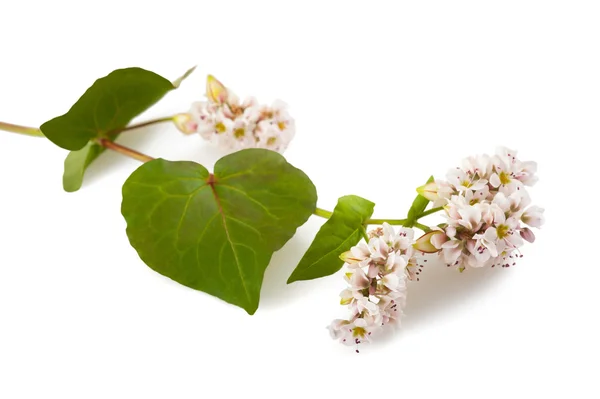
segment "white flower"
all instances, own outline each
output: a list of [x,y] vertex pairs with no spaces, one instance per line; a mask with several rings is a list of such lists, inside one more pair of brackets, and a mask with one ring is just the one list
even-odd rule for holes
[[396,321],[400,319],[403,314],[403,309],[406,303],[406,295],[399,295],[394,297],[389,295],[382,297],[378,304],[380,310],[381,320],[381,326],[386,325]]
[[543,213],[544,213],[544,209],[540,207],[536,206],[532,206],[525,210],[520,219],[529,226],[538,228],[542,226],[545,221]]
[[369,242],[362,241],[339,257],[344,260],[349,271],[345,275],[345,279],[349,283],[349,287],[342,291],[340,303],[349,307],[350,317],[346,320],[335,320],[329,327],[333,337],[346,344],[357,344],[368,341],[371,335],[381,326],[398,319],[405,303],[408,279],[415,279],[419,273],[420,269],[414,256],[413,243],[414,230],[403,228],[396,230],[385,222],[382,228],[376,229],[369,232]]
[[466,266],[476,267],[501,265],[506,268],[515,262],[506,260],[518,257],[516,250],[526,241],[532,242],[536,239],[533,231],[521,223],[534,227],[539,227],[544,223],[543,209],[536,206],[530,206],[531,200],[525,186],[533,185],[537,179],[535,175],[537,167],[535,162],[519,160],[515,151],[505,148],[500,148],[495,155],[470,157],[463,160],[460,167],[450,170],[447,175],[448,181],[437,180],[419,188],[417,192],[434,202],[434,206],[443,206],[447,223],[418,239],[414,248],[425,253],[439,253],[441,258],[450,266],[457,266],[462,272]]
[[464,196],[455,195],[451,199],[449,204],[445,207],[448,224],[456,227],[461,226],[472,231],[476,231],[481,227],[482,221],[482,210],[479,204],[470,205],[466,200]]
[[242,103],[237,96],[213,77],[209,76],[207,80],[207,96],[209,101],[193,103],[189,115],[189,120],[185,121],[180,118],[177,125],[183,132],[188,133],[193,127],[204,138],[229,151],[235,151],[247,148],[264,148],[283,153],[295,135],[295,121],[288,113],[286,104],[280,101],[276,101],[270,106],[259,104],[255,98],[249,96]]
[[469,174],[465,171],[459,168],[457,168],[448,172],[447,177],[448,181],[459,191],[472,190],[480,190],[487,186],[488,180],[481,178],[476,174]]

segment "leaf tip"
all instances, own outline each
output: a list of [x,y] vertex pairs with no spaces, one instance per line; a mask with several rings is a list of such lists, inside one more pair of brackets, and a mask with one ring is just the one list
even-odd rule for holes
[[251,307],[244,307],[244,310],[251,316],[255,314],[258,308],[258,305],[251,305]]
[[183,80],[184,80],[188,77],[194,72],[197,67],[197,65],[195,65],[189,69],[180,77],[174,81],[173,80],[172,84],[174,88],[178,88],[181,84]]
[[286,283],[287,284],[289,285],[290,284],[299,280],[295,277],[294,272],[288,279]]

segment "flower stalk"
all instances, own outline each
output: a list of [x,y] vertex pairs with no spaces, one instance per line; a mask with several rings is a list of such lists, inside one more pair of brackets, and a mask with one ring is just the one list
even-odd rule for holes
[[144,122],[137,124],[132,125],[119,129],[115,129],[107,134],[111,136],[127,131],[129,131],[149,126],[156,124],[170,122],[174,122],[176,115],[172,115],[174,116],[169,116],[155,119]]
[[105,148],[126,156],[137,160],[143,162],[148,162],[154,160],[154,158],[137,151],[104,138],[102,138],[95,141],[100,145]]

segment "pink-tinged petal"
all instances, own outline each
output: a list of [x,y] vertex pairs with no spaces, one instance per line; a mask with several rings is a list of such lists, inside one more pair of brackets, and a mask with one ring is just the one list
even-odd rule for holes
[[399,285],[400,279],[398,275],[394,273],[391,273],[385,276],[384,276],[382,280],[384,285],[389,289],[395,291]]
[[459,246],[460,242],[459,240],[451,240],[442,244],[442,249],[449,249],[456,248]]
[[480,179],[472,183],[470,187],[469,186],[470,190],[476,190],[474,191],[481,190],[487,186],[488,181],[484,179]]
[[439,252],[440,248],[435,246],[432,242],[432,238],[435,236],[440,236],[446,237],[445,233],[441,231],[434,230],[424,234],[424,235],[417,239],[413,246],[416,250],[426,253],[435,253]]
[[513,217],[509,217],[505,222],[505,223],[511,230],[519,227],[519,220]]
[[496,246],[494,242],[485,242],[485,246],[488,250],[491,256],[493,257],[497,257],[498,255],[498,251]]
[[359,244],[351,248],[351,250],[353,254],[356,258],[360,258],[364,260],[370,256],[370,251],[368,246],[366,242],[362,241]]
[[368,277],[372,279],[378,276],[380,270],[378,266],[376,264],[372,263],[373,264],[370,264],[368,269],[367,276]]
[[504,212],[498,207],[494,206],[493,208],[492,206],[493,223],[497,225],[502,224],[506,221],[506,216]]
[[357,307],[360,313],[362,313],[366,310],[369,314],[377,314],[379,309],[377,305],[369,300],[368,298],[363,297],[357,301]]
[[506,212],[510,209],[510,202],[506,195],[500,192],[498,192],[494,197],[493,201],[492,202],[493,204],[497,204],[502,210]]
[[405,235],[400,238],[405,238],[409,240],[409,241],[413,239],[414,237],[414,230],[411,228],[400,227],[398,233],[401,234]]
[[375,237],[370,240],[369,244],[369,248],[371,253],[371,259],[377,260],[386,259],[389,251],[389,247],[381,237]]
[[383,238],[385,242],[391,242],[395,239],[396,234],[393,227],[387,223],[384,222],[382,226],[384,234],[383,233]]
[[544,213],[544,209],[540,207],[536,206],[532,206],[526,210],[523,214],[521,218],[522,221],[532,227],[540,228],[544,224],[545,220],[543,213]]
[[495,173],[490,177],[489,181],[491,185],[495,188],[499,187],[501,184],[500,178],[498,174],[496,173]]
[[523,239],[531,243],[533,243],[535,240],[535,235],[531,229],[525,227],[520,230],[520,234]]
[[332,322],[328,327],[330,334],[333,339],[337,339],[341,337],[343,334],[343,329],[349,324],[349,320],[337,319],[332,321]]
[[363,328],[367,327],[367,322],[363,318],[359,318],[354,321],[354,325],[357,327]]
[[492,227],[489,227],[485,232],[483,235],[486,241],[494,242],[494,241],[498,240],[498,237],[496,228]]
[[478,264],[482,264],[486,262],[490,259],[491,255],[489,251],[485,250],[481,252],[474,250],[476,251],[472,253],[472,255],[476,260]]
[[469,229],[476,230],[479,225],[481,221],[481,212],[479,207],[473,206],[469,206],[459,210],[459,214],[462,216],[462,221],[459,221],[460,224]]
[[521,247],[524,243],[522,238],[520,234],[518,234],[513,230],[505,239],[505,240],[510,248],[517,248]]
[[[484,260],[472,254],[466,258],[466,262],[468,266],[475,268],[479,268],[484,267],[489,260],[490,258],[488,257]],[[466,267],[462,266],[458,269],[461,273],[466,269],[464,268]]]
[[405,269],[408,265],[411,255],[404,255],[400,256],[396,256],[395,258],[394,265],[392,269],[395,273],[396,271]]
[[371,295],[375,295],[377,290],[377,287],[375,285],[371,284],[369,287],[369,293],[370,297]]
[[430,241],[433,246],[438,249],[441,249],[443,244],[449,240],[445,233],[441,233],[443,234],[435,234],[431,237]]
[[395,252],[391,252],[388,256],[385,266],[385,270],[391,270],[394,266],[395,261],[396,257],[396,253]]
[[350,280],[351,285],[353,289],[358,290],[364,289],[368,287],[370,283],[370,281],[363,270],[359,268],[355,269]]
[[462,252],[462,248],[459,247],[461,246],[456,246],[458,247],[444,249],[442,252],[443,257],[446,264],[454,264],[459,258]]
[[447,226],[445,230],[447,236],[451,238],[454,238],[456,235],[456,228],[453,226]]
[[470,253],[474,253],[477,242],[477,241],[473,239],[469,239],[466,243],[465,247]]

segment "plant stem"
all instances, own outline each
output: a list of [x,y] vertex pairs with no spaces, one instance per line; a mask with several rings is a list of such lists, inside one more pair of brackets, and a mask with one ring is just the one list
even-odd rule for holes
[[[367,225],[380,225],[385,222],[391,225],[405,225],[408,219],[367,219],[364,224]],[[323,218],[328,219],[332,216],[332,212],[320,208],[316,208],[313,215],[319,216]]]
[[431,229],[427,226],[417,222],[414,222],[414,227],[418,228],[424,231],[425,232],[429,232]]
[[329,219],[332,215],[333,213],[329,211],[320,208],[316,208],[314,212],[314,215],[327,219]]
[[164,117],[155,119],[137,124],[131,125],[120,129],[116,129],[107,133],[110,135],[115,135],[123,132],[137,129],[155,124],[173,121],[175,116],[167,116],[169,117]]
[[365,221],[366,226],[367,225],[380,225],[384,223],[387,223],[391,225],[400,225],[404,226],[408,220],[404,219],[369,219]]
[[32,136],[40,137],[44,137],[40,129],[31,127],[21,126],[4,122],[0,122],[0,130],[27,135]]
[[443,207],[436,207],[438,208],[433,208],[420,214],[417,218],[417,220],[421,218],[429,215],[435,213],[444,209]]
[[364,227],[363,225],[361,228],[361,233],[363,237],[368,244],[369,241],[369,237],[366,231],[365,225]]
[[97,140],[97,143],[105,148],[109,149],[116,152],[134,159],[138,160],[142,162],[147,162],[153,160],[154,158],[129,148],[116,143],[104,138],[102,138]]

